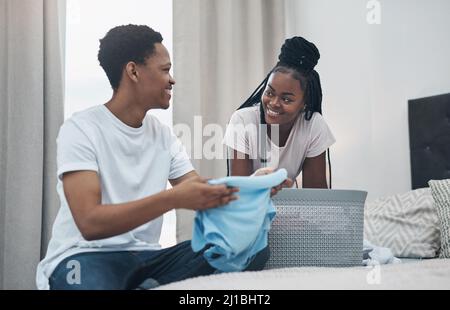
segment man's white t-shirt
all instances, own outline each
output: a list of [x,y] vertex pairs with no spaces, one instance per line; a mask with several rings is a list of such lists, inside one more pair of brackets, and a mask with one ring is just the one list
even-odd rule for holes
[[49,289],[48,278],[59,263],[66,258],[77,253],[95,251],[142,250],[160,249],[159,240],[162,224],[162,216],[155,219],[129,232],[114,237],[91,241],[84,240],[75,223],[63,191],[62,174],[71,171],[89,170],[98,172],[101,185],[101,204],[117,204],[140,199],[157,193],[166,189],[168,179],[179,178],[194,169],[184,148],[168,126],[161,123],[153,116],[147,114],[141,127],[135,128],[126,125],[112,114],[106,106],[99,105],[74,115],[64,123],[60,130],[57,140],[57,173],[58,177],[57,190],[61,202],[61,206],[53,226],[52,235],[45,258],[38,264],[36,282],[39,289]]
[[[309,121],[305,119],[304,113],[301,113],[297,118],[292,128],[288,138],[284,146],[280,147],[266,135],[266,152],[267,166],[277,169],[284,168],[288,171],[288,177],[294,180],[301,172],[305,158],[310,158],[318,156],[324,152],[336,141],[330,129],[321,114],[315,112]],[[224,137],[224,144],[240,153],[247,154],[252,161],[253,167],[253,172],[262,167],[260,152],[258,149],[258,127],[260,123],[260,105],[241,109],[234,112],[231,118]]]

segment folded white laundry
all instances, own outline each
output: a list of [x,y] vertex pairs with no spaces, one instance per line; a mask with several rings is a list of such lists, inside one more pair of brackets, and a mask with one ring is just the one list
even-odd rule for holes
[[370,266],[384,264],[394,264],[401,263],[401,260],[393,255],[392,251],[389,248],[376,246],[372,244],[367,240],[363,240],[363,266]]

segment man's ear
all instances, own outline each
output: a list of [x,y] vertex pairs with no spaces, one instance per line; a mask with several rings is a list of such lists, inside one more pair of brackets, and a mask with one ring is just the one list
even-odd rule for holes
[[128,77],[133,81],[136,82],[138,81],[138,77],[139,75],[137,70],[137,66],[135,62],[128,62],[125,67],[125,72]]

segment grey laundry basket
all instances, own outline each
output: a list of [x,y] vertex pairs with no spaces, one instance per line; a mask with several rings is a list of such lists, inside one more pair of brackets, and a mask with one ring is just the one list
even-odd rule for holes
[[273,201],[277,210],[277,215],[272,223],[269,235],[270,258],[266,265],[266,269],[306,266],[327,266],[340,267],[361,265],[363,252],[364,205],[367,193],[363,191],[345,190],[310,189],[284,189],[275,196]]

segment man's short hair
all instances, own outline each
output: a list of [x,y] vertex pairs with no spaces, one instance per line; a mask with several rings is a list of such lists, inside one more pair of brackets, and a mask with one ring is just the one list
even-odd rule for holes
[[153,54],[155,47],[155,43],[161,43],[163,39],[160,33],[145,25],[136,25],[130,24],[115,27],[108,31],[104,38],[100,40],[100,46],[98,55],[98,59],[109,80],[113,90],[117,90],[119,86],[123,69],[128,62],[132,61],[138,64],[144,64],[147,57]]

